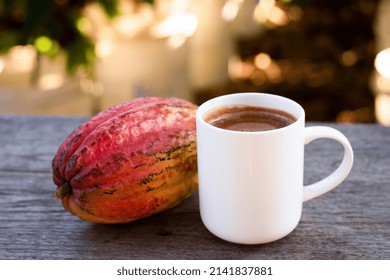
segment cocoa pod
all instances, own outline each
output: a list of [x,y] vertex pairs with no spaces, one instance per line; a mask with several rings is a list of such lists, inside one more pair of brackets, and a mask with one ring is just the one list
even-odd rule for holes
[[66,210],[84,220],[100,223],[126,223],[158,213],[174,206],[197,190],[197,168],[195,114],[197,106],[187,101],[176,98],[167,98],[150,97],[134,99],[101,112],[93,117],[71,133],[59,147],[57,152],[52,161],[53,175],[53,181],[57,185],[56,198],[61,199],[63,206]]

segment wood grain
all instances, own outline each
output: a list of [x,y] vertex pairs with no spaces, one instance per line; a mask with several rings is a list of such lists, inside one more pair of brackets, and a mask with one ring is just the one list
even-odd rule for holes
[[[59,145],[70,132],[87,119],[79,117],[56,117],[0,116],[0,259],[390,259],[390,128],[373,125],[350,125],[328,124],[342,131],[350,140],[355,153],[355,162],[351,174],[341,186],[321,197],[305,203],[301,221],[297,228],[288,236],[270,244],[247,246],[229,243],[216,238],[203,227],[198,210],[198,195],[194,195],[176,207],[163,213],[131,223],[122,225],[101,225],[82,221],[63,210],[61,203],[54,199],[55,186],[52,181],[51,161]],[[305,185],[316,181],[332,172],[342,158],[342,147],[337,142],[329,140],[317,140],[305,147]]]

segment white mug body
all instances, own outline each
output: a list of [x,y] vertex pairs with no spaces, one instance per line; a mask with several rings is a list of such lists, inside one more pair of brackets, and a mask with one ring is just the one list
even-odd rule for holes
[[[305,134],[305,112],[299,104],[289,99],[277,95],[258,93],[240,93],[221,96],[210,100],[204,103],[198,108],[196,120],[199,185],[199,203],[201,219],[208,230],[220,238],[232,242],[244,244],[258,244],[271,242],[279,239],[287,235],[294,230],[300,221],[304,196],[303,178]],[[216,127],[206,122],[204,118],[207,113],[222,107],[231,105],[244,105],[264,107],[285,111],[295,117],[296,121],[287,126],[273,130],[248,132],[234,131]],[[310,199],[321,194],[314,185]],[[344,170],[344,177],[332,185],[339,184],[350,170]],[[314,135],[313,139],[320,138]]]

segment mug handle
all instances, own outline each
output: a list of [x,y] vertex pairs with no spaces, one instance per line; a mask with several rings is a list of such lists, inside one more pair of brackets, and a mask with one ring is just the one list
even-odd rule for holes
[[339,185],[348,175],[352,167],[354,157],[352,148],[350,143],[346,137],[339,131],[333,128],[324,126],[315,126],[311,127],[305,127],[305,145],[316,139],[321,138],[326,138],[333,139],[339,142],[343,145],[344,149],[344,156],[342,161],[338,168],[332,173],[323,179],[317,182],[303,187],[303,201],[307,201],[314,198],[319,196],[331,190]]

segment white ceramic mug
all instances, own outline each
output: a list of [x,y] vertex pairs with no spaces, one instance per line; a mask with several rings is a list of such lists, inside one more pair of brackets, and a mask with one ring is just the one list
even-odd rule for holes
[[[338,130],[324,126],[305,127],[305,112],[299,104],[289,99],[276,95],[260,93],[238,93],[221,96],[210,100],[204,103],[198,108],[196,117],[199,184],[199,198],[201,218],[208,230],[218,237],[231,242],[246,244],[259,244],[274,241],[287,235],[294,230],[300,220],[303,202],[324,194],[339,185],[347,176],[352,168],[353,160],[353,151],[347,138]],[[216,109],[228,105],[247,105],[273,108],[287,112],[293,115],[297,120],[293,123],[285,127],[273,130],[250,132],[233,131],[215,127],[204,120],[205,114]],[[344,147],[344,156],[340,165],[332,174],[318,182],[307,186],[303,186],[304,152],[304,145],[318,138],[329,138],[339,141]]]

